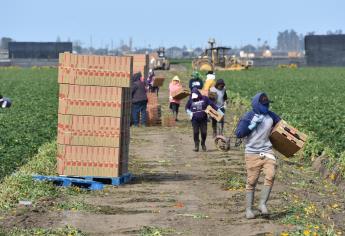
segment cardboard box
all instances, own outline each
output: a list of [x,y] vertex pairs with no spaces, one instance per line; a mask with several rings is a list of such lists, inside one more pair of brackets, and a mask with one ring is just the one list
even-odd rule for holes
[[58,133],[57,142],[60,144],[72,145],[93,146],[115,147],[119,147],[122,134],[126,130],[122,130],[120,124],[121,121],[120,118],[108,117],[80,116],[58,114]]
[[182,88],[172,93],[172,96],[174,99],[181,100],[185,98],[190,96],[190,90],[185,88]]
[[118,177],[120,174],[120,157],[119,148],[99,147],[77,146],[66,145],[62,145],[58,144],[57,148],[58,170],[58,175],[79,176],[88,176],[111,177]]
[[299,131],[293,127],[289,125],[286,121],[282,120],[274,127],[270,136],[270,140],[273,146],[276,150],[282,154],[287,157],[291,157],[292,156],[301,149],[302,149],[307,139],[307,135]]
[[165,78],[163,77],[155,77],[154,81],[153,82],[153,86],[156,87],[162,87],[164,83]]
[[68,53],[63,53],[59,55],[58,83],[63,84],[90,85],[103,86],[130,87],[133,70],[133,58],[128,56],[118,57],[87,55],[76,55]]
[[224,115],[218,112],[209,105],[206,109],[205,112],[213,118],[219,122],[222,120]]

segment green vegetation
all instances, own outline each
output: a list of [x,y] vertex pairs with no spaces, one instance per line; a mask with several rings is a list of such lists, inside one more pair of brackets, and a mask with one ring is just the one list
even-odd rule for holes
[[32,228],[34,229],[16,229],[16,228],[9,231],[6,231],[0,230],[0,236],[19,236],[17,235],[24,236],[30,236],[34,235],[47,236],[82,236],[87,235],[78,230],[71,226],[65,226],[64,228],[52,229]]
[[140,231],[140,236],[157,236],[172,235],[172,233],[175,232],[171,229],[166,229],[158,227],[152,226],[144,226]]
[[55,139],[57,126],[57,96],[58,92],[57,77],[57,69],[41,68],[26,69],[14,68],[0,68],[0,81],[1,85],[0,94],[7,97],[11,98],[13,103],[10,109],[4,109],[0,110],[0,125],[1,129],[0,142],[0,180],[6,175],[11,173],[16,169],[29,161],[37,152],[40,146]]
[[26,200],[31,201],[35,205],[37,202],[39,200],[46,197],[55,197],[60,195],[63,190],[60,188],[56,188],[52,183],[42,182],[37,182],[32,179],[32,174],[52,175],[56,175],[56,143],[55,142],[43,145],[39,150],[37,155],[30,161],[13,174],[5,177],[2,182],[0,186],[0,210],[7,210],[17,205],[20,200]]
[[284,119],[298,128],[311,134],[309,143],[305,153],[310,156],[313,155],[319,155],[329,146],[333,152],[333,155],[345,159],[341,154],[345,149],[345,110],[343,106],[343,101],[345,98],[345,68],[310,68],[290,69],[256,68],[251,70],[238,72],[222,71],[217,72],[217,77],[225,79],[229,90],[236,93],[240,96],[249,99],[258,92],[265,91],[269,96],[271,100],[275,101],[272,105],[272,109]]

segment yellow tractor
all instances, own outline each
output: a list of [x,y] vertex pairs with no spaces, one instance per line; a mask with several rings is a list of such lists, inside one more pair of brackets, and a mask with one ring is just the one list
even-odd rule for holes
[[253,65],[253,60],[242,60],[235,56],[229,56],[229,51],[232,49],[228,47],[215,47],[215,40],[211,38],[208,42],[209,44],[209,48],[205,50],[205,52],[200,56],[192,61],[192,66],[194,70],[203,71],[226,70],[242,70],[247,69]]

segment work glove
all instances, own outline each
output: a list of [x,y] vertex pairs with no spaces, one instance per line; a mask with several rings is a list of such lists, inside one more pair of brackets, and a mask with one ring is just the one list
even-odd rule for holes
[[192,111],[188,109],[189,110],[186,110],[188,116],[191,121],[193,117],[193,112]]
[[258,124],[259,124],[263,121],[264,117],[264,115],[255,114],[251,121],[249,126],[248,127],[249,130],[252,130],[256,128]]

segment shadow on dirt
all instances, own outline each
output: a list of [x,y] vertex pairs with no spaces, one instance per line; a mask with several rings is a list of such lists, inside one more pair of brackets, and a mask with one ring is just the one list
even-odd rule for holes
[[160,183],[160,182],[169,181],[184,181],[193,180],[195,179],[193,175],[186,174],[172,173],[166,173],[162,172],[160,173],[145,173],[134,177],[130,183],[131,184],[139,184],[143,182]]

